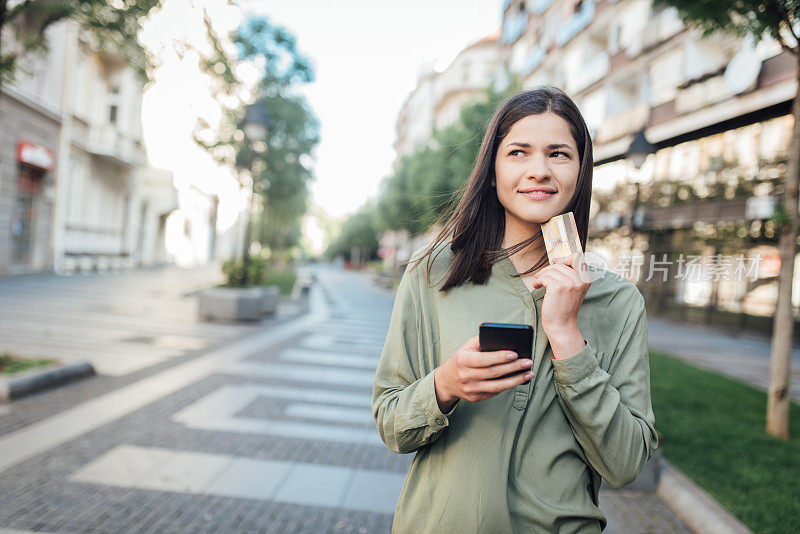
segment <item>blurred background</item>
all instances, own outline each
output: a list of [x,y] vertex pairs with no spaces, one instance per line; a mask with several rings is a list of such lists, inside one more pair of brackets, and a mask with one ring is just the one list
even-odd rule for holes
[[[800,136],[797,131],[800,17],[798,2],[641,0],[346,1],[166,0],[1,0],[0,7],[0,396],[1,488],[13,498],[0,507],[0,526],[31,531],[387,531],[408,461],[376,446],[367,398],[397,286],[412,252],[429,241],[470,173],[490,114],[511,94],[542,84],[556,85],[576,100],[594,141],[594,176],[587,258],[635,283],[645,297],[651,334],[654,404],[665,453],[637,486],[605,496],[610,532],[706,532],[702,516],[724,526],[721,531],[794,532],[800,507],[798,421],[800,265],[797,261]],[[329,378],[317,377],[318,401],[294,404],[310,371],[322,364]],[[744,457],[748,473],[716,476]],[[197,465],[220,465],[198,481]]]

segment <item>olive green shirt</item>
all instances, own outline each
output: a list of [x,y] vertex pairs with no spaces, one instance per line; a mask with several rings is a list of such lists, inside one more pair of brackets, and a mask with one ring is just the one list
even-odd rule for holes
[[[407,269],[399,285],[386,341],[375,376],[372,406],[379,434],[394,453],[416,452],[396,507],[393,530],[399,533],[453,532],[463,533],[548,532],[600,532],[607,520],[597,506],[601,477],[615,488],[635,480],[657,446],[650,396],[647,325],[643,297],[633,284],[605,270],[591,284],[577,316],[579,329],[587,343],[577,355],[555,361],[540,319],[545,286],[529,292],[509,258],[495,264],[485,285],[467,283],[443,293],[438,291],[453,257],[449,245],[442,248],[431,273],[431,288],[427,282],[427,258],[414,269]],[[530,324],[534,329],[533,360],[534,379],[481,402],[458,401],[447,415],[439,411],[434,388],[434,370],[477,332],[482,322]]]

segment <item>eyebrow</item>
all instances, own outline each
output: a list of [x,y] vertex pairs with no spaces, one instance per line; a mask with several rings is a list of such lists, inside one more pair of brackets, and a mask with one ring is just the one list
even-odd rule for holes
[[[550,150],[562,148],[566,148],[574,150],[573,146],[566,144],[551,144],[546,147]],[[506,146],[518,146],[524,148],[529,148],[533,145],[523,142],[512,141]]]

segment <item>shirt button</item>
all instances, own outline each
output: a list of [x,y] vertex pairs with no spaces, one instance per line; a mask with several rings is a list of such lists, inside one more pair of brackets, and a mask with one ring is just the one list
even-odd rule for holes
[[440,418],[437,418],[435,421],[436,424],[442,426],[440,425],[444,425],[444,420]]

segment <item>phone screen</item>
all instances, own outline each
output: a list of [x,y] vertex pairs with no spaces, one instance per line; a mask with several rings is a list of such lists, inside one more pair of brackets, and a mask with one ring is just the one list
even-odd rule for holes
[[[485,352],[503,350],[510,350],[515,352],[519,358],[523,358],[532,359],[533,328],[529,325],[502,323],[482,323],[479,329],[479,342],[481,352]],[[512,376],[519,373],[513,373],[500,378],[508,376]],[[527,372],[527,369],[519,372]]]

